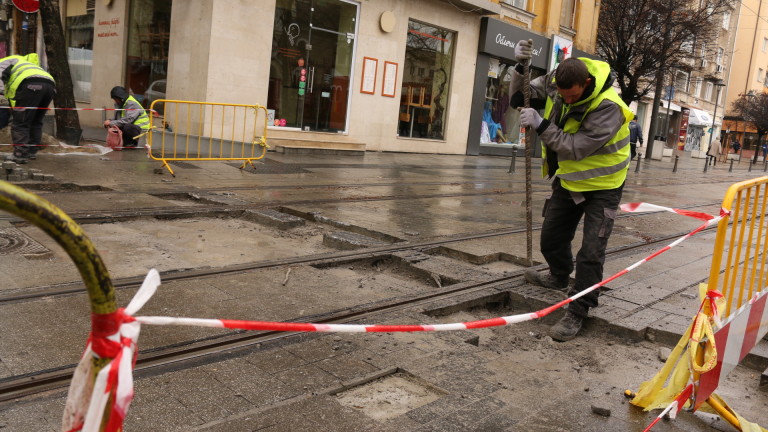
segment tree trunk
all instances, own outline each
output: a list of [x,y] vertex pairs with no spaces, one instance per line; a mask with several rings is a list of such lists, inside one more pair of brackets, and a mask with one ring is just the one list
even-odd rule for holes
[[[53,76],[56,82],[56,94],[54,98],[54,105],[58,108],[75,108],[74,88],[69,67],[67,51],[58,0],[41,0],[39,4],[40,8],[40,15],[43,28],[43,34],[48,62],[49,73]],[[67,142],[76,145],[79,140],[81,129],[77,110],[55,110],[56,127],[56,137],[63,140],[76,142]]]
[[664,81],[664,72],[663,68],[659,68],[656,75],[656,84],[652,106],[651,121],[648,129],[647,146],[645,154],[645,158],[649,160],[651,159],[655,139],[658,134],[659,125],[657,123],[659,108]]

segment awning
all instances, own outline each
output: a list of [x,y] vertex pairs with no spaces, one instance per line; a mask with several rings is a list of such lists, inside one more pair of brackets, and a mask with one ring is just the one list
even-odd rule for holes
[[[681,111],[681,107],[675,103],[671,103],[670,110],[671,111],[675,111],[679,112]],[[665,111],[661,114],[666,114],[667,105],[668,101],[666,100],[661,100],[660,108],[664,110]]]
[[705,111],[693,108],[690,108],[689,119],[689,124],[697,126],[712,126],[712,117]]

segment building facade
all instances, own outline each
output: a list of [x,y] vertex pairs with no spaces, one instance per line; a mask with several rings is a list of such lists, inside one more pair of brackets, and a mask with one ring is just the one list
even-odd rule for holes
[[768,2],[760,0],[744,0],[739,3],[738,25],[735,35],[736,42],[733,49],[732,60],[733,64],[740,66],[732,68],[728,71],[728,85],[725,97],[725,107],[726,119],[722,129],[724,143],[729,149],[734,140],[738,140],[741,144],[742,151],[752,155],[757,145],[757,133],[753,125],[742,120],[741,113],[732,110],[732,103],[742,95],[754,94],[768,90],[768,21]]
[[685,67],[669,71],[664,78],[664,88],[657,118],[657,135],[651,138],[649,129],[651,118],[653,93],[634,106],[640,123],[648,135],[646,140],[655,139],[652,158],[657,159],[673,154],[677,150],[689,153],[695,157],[704,157],[712,141],[716,138],[723,138],[721,133],[727,106],[727,93],[732,86],[729,83],[729,73],[734,60],[733,55],[736,38],[738,22],[736,10],[732,9],[713,20],[711,31],[716,35],[710,45],[694,42],[689,45],[690,57]]
[[[260,105],[267,107],[269,146],[454,154],[511,154],[510,144],[518,141],[517,113],[503,106],[509,83],[509,66],[514,65],[514,45],[522,38],[535,38],[539,54],[534,64],[534,74],[542,74],[570,55],[586,55],[594,50],[597,16],[595,5],[571,0],[535,2],[528,0],[186,0],[60,0],[68,56],[78,108],[111,108],[110,89],[121,84],[148,108],[157,99]],[[80,112],[81,124],[99,127],[108,114],[102,110]],[[42,39],[34,37],[8,43],[5,50],[15,54]],[[168,121],[172,115],[160,103],[153,106]]]

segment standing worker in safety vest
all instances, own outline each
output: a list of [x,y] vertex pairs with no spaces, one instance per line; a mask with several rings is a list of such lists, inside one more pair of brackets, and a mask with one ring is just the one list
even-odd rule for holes
[[[630,161],[629,130],[628,126],[633,114],[612,87],[613,77],[608,63],[585,58],[570,58],[561,62],[555,70],[530,82],[532,108],[522,108],[521,113],[521,125],[535,129],[542,142],[543,176],[552,179],[552,194],[544,203],[544,217],[540,242],[541,251],[549,266],[549,271],[546,275],[529,269],[525,273],[526,280],[533,284],[574,294],[589,288],[602,280],[607,242],[612,230]],[[573,339],[581,328],[590,308],[598,305],[598,289],[569,304],[564,317],[550,329],[550,337],[561,342]],[[518,65],[511,84],[511,104],[514,108],[522,105],[523,68]],[[570,275],[574,268],[571,244],[582,216],[584,220],[582,245],[576,257],[574,286],[568,291]],[[530,59],[532,52],[531,42],[523,39],[515,48],[516,59],[520,62]],[[544,118],[539,115],[537,108],[544,108]]]
[[4,87],[4,93],[12,108],[12,120],[11,135],[14,147],[13,156],[16,163],[25,163],[30,159],[34,159],[41,145],[43,119],[49,106],[55,96],[55,81],[52,76],[39,66],[39,62],[36,53],[25,56],[14,55],[0,59],[1,76]]
[[110,95],[114,102],[117,109],[113,120],[105,120],[104,127],[116,126],[122,131],[123,143],[123,147],[136,147],[138,144],[136,137],[146,132],[150,129],[150,120],[144,109],[136,99],[132,96],[121,86],[116,86],[111,91]]

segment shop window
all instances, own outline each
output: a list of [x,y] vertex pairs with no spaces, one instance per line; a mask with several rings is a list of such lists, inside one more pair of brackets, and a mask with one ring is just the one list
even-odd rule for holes
[[276,0],[267,106],[273,126],[295,128],[305,131],[344,132],[347,128],[351,77],[357,30],[358,4],[345,0]]
[[[521,144],[520,139],[519,110],[510,108],[510,100],[509,89],[515,64],[506,64],[495,58],[491,58],[489,64],[488,77],[485,90],[485,102],[483,108],[482,119],[472,119],[481,123],[480,145],[509,146],[513,144]],[[543,71],[531,68],[531,78],[534,79],[542,75]]]
[[168,55],[170,36],[171,0],[131,0],[130,7],[126,67],[126,80],[125,87],[136,99],[146,106],[146,92],[157,87],[156,82],[167,78]]
[[74,89],[74,96],[77,101],[89,102],[91,98],[92,69],[94,28],[94,0],[68,0],[66,4],[66,36],[67,56]]
[[[448,96],[450,92],[450,83],[452,76],[452,69],[455,32],[420,22],[409,20],[404,66],[403,70],[409,72],[404,74],[403,79],[399,120],[399,136],[438,139],[443,139],[446,125]],[[429,73],[419,73],[424,70]]]

